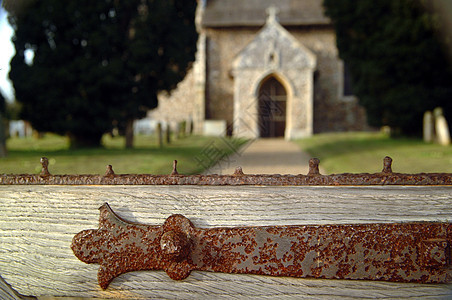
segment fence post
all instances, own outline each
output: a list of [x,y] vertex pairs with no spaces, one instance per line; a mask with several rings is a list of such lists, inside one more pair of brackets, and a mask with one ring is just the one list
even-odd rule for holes
[[171,131],[169,123],[167,123],[166,130],[166,143],[169,144],[171,143],[171,139],[170,134],[171,136]]
[[162,124],[159,122],[157,125],[157,133],[158,141],[158,145],[160,148],[163,147],[163,139]]

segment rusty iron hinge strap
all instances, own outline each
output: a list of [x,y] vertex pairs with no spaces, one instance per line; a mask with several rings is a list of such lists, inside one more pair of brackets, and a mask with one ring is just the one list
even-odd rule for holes
[[99,285],[105,290],[114,278],[126,272],[142,270],[164,270],[172,279],[179,280],[187,278],[192,270],[234,273],[240,273],[281,276],[335,279],[358,279],[426,283],[448,283],[452,281],[452,269],[450,265],[452,233],[452,224],[435,222],[375,224],[278,226],[215,228],[197,228],[183,215],[172,215],[160,226],[131,223],[117,216],[108,205],[104,204],[100,209],[99,229],[83,230],[74,237],[71,246],[75,255],[83,262],[99,264],[98,279]]
[[313,157],[309,162],[309,171],[307,175],[282,175],[278,174],[268,175],[261,174],[253,175],[243,173],[241,167],[237,167],[236,171],[230,175],[180,175],[177,170],[177,161],[173,161],[173,171],[168,175],[132,174],[115,174],[111,165],[108,165],[105,175],[51,175],[48,169],[48,158],[41,158],[42,170],[40,174],[0,175],[0,185],[212,185],[216,186],[227,185],[255,185],[278,186],[330,186],[353,185],[452,185],[452,173],[423,173],[415,174],[393,173],[392,168],[392,161],[391,157],[385,157],[382,172],[370,174],[366,173],[354,174],[346,173],[342,174],[322,175],[319,171],[319,160]]

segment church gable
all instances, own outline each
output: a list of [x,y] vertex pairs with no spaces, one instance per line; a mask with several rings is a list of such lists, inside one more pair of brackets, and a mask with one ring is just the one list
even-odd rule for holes
[[233,63],[233,70],[252,68],[288,69],[302,69],[306,68],[313,69],[316,63],[316,57],[312,52],[301,44],[285,29],[277,22],[275,12],[270,9],[268,19],[266,24],[257,34],[253,41],[244,48],[237,56]]
[[276,8],[272,7],[267,10],[269,16],[265,25],[256,35],[254,39],[239,53],[233,63],[234,87],[234,119],[239,121],[234,122],[233,135],[244,136],[252,138],[263,137],[283,137],[287,140],[312,135],[313,85],[313,74],[316,63],[316,56],[299,42],[276,21]]

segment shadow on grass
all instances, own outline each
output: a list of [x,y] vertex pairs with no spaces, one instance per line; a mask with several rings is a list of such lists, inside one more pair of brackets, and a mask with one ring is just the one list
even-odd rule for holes
[[[194,174],[201,173],[206,168],[216,163],[215,159],[220,157],[202,157],[206,154],[212,154],[211,144],[216,143],[214,150],[220,151],[224,155],[231,154],[232,148],[223,145],[226,141],[238,149],[244,144],[246,140],[212,138],[211,137],[192,136],[174,141],[170,144],[159,148],[150,137],[137,137],[137,147],[130,149],[123,149],[121,140],[110,141],[102,148],[69,149],[61,137],[49,136],[47,140],[37,146],[30,147],[30,141],[10,141],[11,146],[8,157],[0,160],[0,174],[38,173],[40,169],[39,159],[43,156],[49,158],[49,169],[52,174],[103,174],[106,165],[112,165],[117,174],[133,173],[150,174],[171,174],[173,160],[179,160],[178,169],[180,174]],[[55,142],[49,144],[49,140]]]
[[[62,150],[8,150],[8,157],[19,157],[50,156],[83,156],[88,155],[118,156],[137,155],[148,155],[155,154],[153,155],[164,154],[174,154],[176,155],[180,153],[180,149],[172,147],[159,148],[150,147],[148,148],[118,149],[95,148]],[[194,154],[201,151],[204,147],[193,147],[191,148],[184,148],[185,152]]]

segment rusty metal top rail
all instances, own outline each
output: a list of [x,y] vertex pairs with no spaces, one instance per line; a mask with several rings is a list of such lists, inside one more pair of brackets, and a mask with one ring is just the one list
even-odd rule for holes
[[168,175],[136,174],[115,174],[111,165],[108,165],[105,175],[52,175],[48,169],[48,161],[46,157],[41,158],[42,169],[40,174],[19,174],[15,175],[7,174],[0,175],[0,185],[210,185],[214,186],[233,185],[298,186],[341,186],[354,185],[358,186],[377,185],[414,185],[418,186],[435,185],[452,185],[452,173],[420,173],[414,174],[398,173],[392,172],[392,159],[386,155],[383,161],[383,170],[378,173],[349,173],[325,175],[320,174],[319,169],[320,161],[316,158],[311,158],[309,162],[309,171],[307,175],[300,174],[296,175],[266,174],[245,174],[241,167],[237,167],[234,173],[230,175],[220,175],[216,174],[206,175],[184,175],[177,173],[177,160],[174,160],[172,173]]

